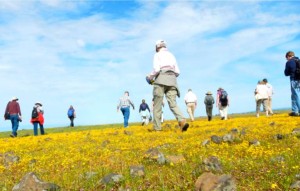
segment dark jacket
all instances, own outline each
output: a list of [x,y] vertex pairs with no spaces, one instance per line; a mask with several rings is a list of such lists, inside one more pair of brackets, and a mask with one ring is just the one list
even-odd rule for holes
[[143,103],[140,105],[139,112],[144,111],[145,111],[147,108],[150,113],[150,111],[149,107],[147,103]]
[[286,64],[284,72],[285,76],[290,76],[290,80],[294,80],[295,73],[296,69],[296,64],[295,59],[300,59],[297,57],[293,57],[293,58],[287,61]]
[[18,102],[14,100],[15,101],[10,101],[7,105],[5,112],[5,113],[8,112],[11,114],[17,114],[21,116],[21,112],[20,107]]

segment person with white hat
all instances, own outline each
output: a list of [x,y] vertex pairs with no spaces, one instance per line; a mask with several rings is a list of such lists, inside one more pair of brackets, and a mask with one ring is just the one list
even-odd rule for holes
[[6,119],[6,115],[9,114],[9,119],[11,120],[12,126],[12,134],[9,136],[13,137],[17,137],[17,131],[19,126],[19,122],[22,121],[20,106],[18,102],[17,103],[18,99],[17,97],[13,97],[8,103],[6,107],[5,114],[4,118],[5,117]]
[[163,40],[158,40],[155,46],[156,52],[154,56],[153,63],[153,70],[146,78],[147,82],[154,85],[153,92],[154,105],[153,112],[153,129],[149,129],[149,131],[162,131],[161,124],[161,120],[162,106],[164,95],[165,95],[170,108],[172,112],[176,118],[182,131],[186,131],[188,129],[189,125],[186,120],[176,102],[176,96],[180,97],[179,89],[177,83],[177,77],[179,76],[180,72],[176,59],[172,53],[167,50],[166,46],[166,42]]
[[210,91],[209,90],[206,94],[204,101],[204,103],[206,107],[206,113],[208,117],[208,121],[211,121],[212,119],[213,104],[215,103],[213,96],[212,97],[212,92]]
[[43,117],[44,111],[42,107],[42,103],[38,101],[39,102],[36,102],[33,108],[32,112],[31,123],[33,124],[34,130],[34,136],[37,136],[38,134],[38,126],[39,124],[41,136],[45,134],[44,129],[44,115]]

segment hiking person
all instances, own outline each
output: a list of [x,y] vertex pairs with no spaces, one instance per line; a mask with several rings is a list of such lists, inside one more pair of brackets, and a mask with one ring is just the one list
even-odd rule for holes
[[291,106],[292,112],[288,115],[293,116],[299,116],[300,110],[300,82],[298,78],[298,75],[296,75],[296,71],[297,67],[296,64],[296,60],[300,60],[299,59],[298,57],[295,57],[295,53],[292,51],[288,51],[285,56],[287,60],[284,72],[285,76],[290,76],[291,97]]
[[76,117],[76,113],[74,108],[71,104],[68,110],[67,115],[70,120],[70,127],[74,127],[74,120]]
[[189,115],[192,122],[194,121],[194,112],[197,105],[197,97],[192,91],[192,89],[188,89],[188,91],[184,98],[186,106],[187,106],[187,112]]
[[227,120],[228,118],[228,112],[229,102],[229,98],[227,93],[224,89],[220,87],[217,91],[216,107],[220,108],[219,109],[219,113],[220,113],[221,120]]
[[176,96],[180,97],[179,89],[177,83],[177,78],[180,73],[177,63],[176,59],[172,53],[167,50],[166,46],[166,42],[163,40],[158,40],[155,46],[156,52],[154,56],[153,63],[153,71],[145,78],[149,84],[153,84],[154,88],[153,89],[154,107],[153,112],[153,129],[148,131],[162,131],[161,125],[161,121],[162,105],[164,96],[165,94],[170,109],[176,118],[182,131],[186,131],[190,125],[186,121],[176,102]]
[[268,89],[268,101],[267,108],[269,115],[273,115],[272,104],[272,97],[274,93],[273,88],[273,87],[268,81],[265,77],[263,80],[263,81],[266,85]]
[[263,105],[263,111],[265,111],[267,117],[268,115],[268,88],[265,83],[266,82],[260,81],[259,81],[257,85],[255,90],[256,106],[256,117],[259,117],[259,114],[261,105]]
[[[149,122],[149,118],[151,115],[150,109],[148,105],[143,98],[141,105],[140,103],[140,105],[139,112],[141,116],[142,120],[142,127],[145,123],[147,126]],[[149,112],[149,116],[148,113],[146,111],[147,109]]]
[[127,91],[125,91],[123,96],[120,98],[119,105],[117,107],[117,111],[118,113],[120,109],[122,113],[124,118],[124,126],[125,128],[128,127],[128,122],[130,114],[130,104],[132,107],[134,111],[134,105],[130,99],[129,94],[129,92]]
[[40,128],[40,134],[43,135],[45,134],[44,129],[44,125],[43,127],[44,122],[44,118],[43,113],[44,115],[44,110],[43,110],[41,102],[36,102],[33,108],[32,113],[32,114],[30,122],[33,124],[34,136],[37,136],[38,134],[38,124]]
[[17,137],[17,131],[19,126],[19,122],[22,121],[22,117],[19,102],[18,104],[18,99],[17,97],[13,97],[8,103],[5,110],[4,118],[9,119],[11,120],[12,128],[12,134],[9,136],[13,137]]
[[215,103],[214,99],[212,95],[212,92],[210,91],[209,90],[206,94],[204,101],[204,103],[206,107],[206,112],[208,119],[209,122],[210,120],[211,122],[212,118],[213,104]]

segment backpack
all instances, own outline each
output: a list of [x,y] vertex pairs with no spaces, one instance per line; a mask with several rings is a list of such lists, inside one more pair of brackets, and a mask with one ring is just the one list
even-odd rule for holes
[[206,100],[206,104],[209,105],[213,105],[214,103],[214,98],[213,100],[212,96],[208,97]]
[[73,117],[74,115],[74,110],[73,109],[69,109],[68,112],[68,117]]
[[219,100],[221,104],[221,106],[227,106],[228,104],[228,100],[227,96],[228,96],[227,92],[224,90],[222,90],[220,95]]
[[31,118],[34,119],[34,118],[38,118],[38,111],[36,107],[33,107],[32,114]]
[[295,59],[296,67],[294,78],[296,80],[300,80],[300,60],[299,59]]

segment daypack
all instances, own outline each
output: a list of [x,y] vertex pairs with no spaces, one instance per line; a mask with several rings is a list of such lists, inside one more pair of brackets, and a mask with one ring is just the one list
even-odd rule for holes
[[212,96],[208,97],[206,100],[206,104],[209,105],[213,105],[214,104],[214,100]]
[[38,111],[36,107],[33,107],[32,114],[31,118],[33,119],[38,117]]
[[68,117],[73,117],[74,113],[74,110],[73,109],[69,109],[68,112]]
[[300,80],[300,60],[299,59],[295,59],[296,67],[294,78],[296,80]]
[[222,90],[220,95],[219,100],[221,104],[221,106],[227,106],[228,104],[228,100],[227,96],[228,96],[227,92],[224,90]]

